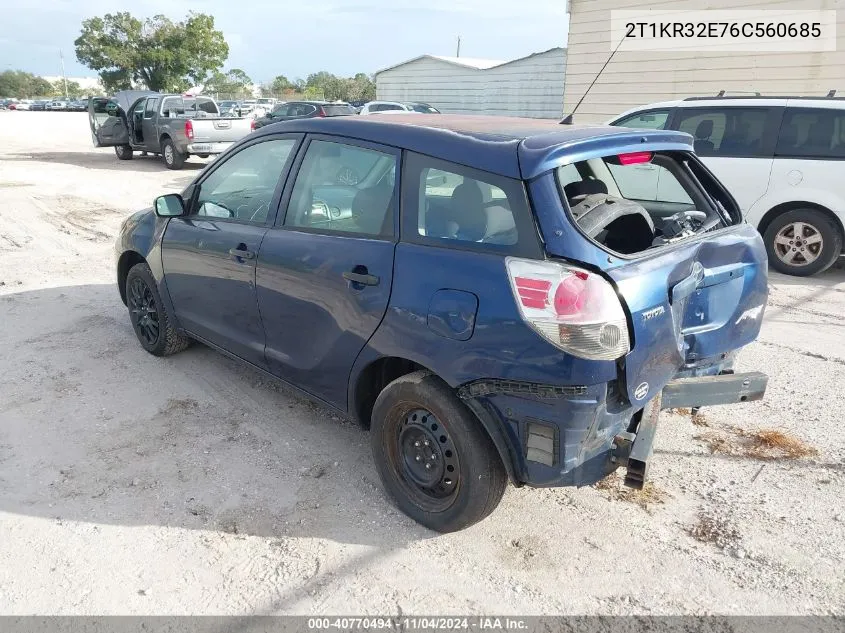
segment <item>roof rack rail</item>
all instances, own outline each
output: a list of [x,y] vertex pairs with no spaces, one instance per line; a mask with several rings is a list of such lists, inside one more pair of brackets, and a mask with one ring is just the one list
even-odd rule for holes
[[[731,91],[734,92],[741,93],[759,97],[762,94],[760,92],[742,91]],[[715,96],[720,97],[725,97],[727,91],[725,90],[720,90],[718,94]]]
[[826,96],[828,98],[834,98],[836,95],[837,90],[833,89],[835,90],[830,90]]

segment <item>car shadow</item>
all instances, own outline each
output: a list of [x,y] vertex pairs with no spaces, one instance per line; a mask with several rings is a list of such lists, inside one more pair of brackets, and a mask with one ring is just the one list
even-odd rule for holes
[[801,277],[783,274],[770,269],[769,276],[769,281],[778,285],[787,286],[823,287],[830,288],[841,285],[845,291],[845,257],[840,257],[838,261],[830,268],[822,273],[807,277]]
[[[132,160],[126,161],[120,161],[109,147],[99,150],[72,152],[28,152],[8,153],[0,155],[0,161],[22,161],[33,160],[71,165],[91,169],[97,169],[132,172],[145,171],[151,172],[166,171],[166,167],[159,156],[152,154],[143,157],[138,151]],[[202,170],[211,160],[190,157],[183,167],[184,171],[196,172]]]
[[169,358],[156,358],[140,348],[114,284],[69,286],[17,292],[7,286],[0,298],[0,449],[0,512],[51,519],[131,526],[150,525],[268,537],[315,537],[376,547],[383,552],[404,548],[411,542],[436,536],[395,509],[384,493],[372,463],[367,432],[336,413],[316,405],[261,372],[198,344]]

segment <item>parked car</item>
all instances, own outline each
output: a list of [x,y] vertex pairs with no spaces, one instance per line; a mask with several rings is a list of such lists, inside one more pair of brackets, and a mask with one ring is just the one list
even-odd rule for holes
[[277,122],[306,118],[319,118],[351,115],[356,113],[353,107],[346,103],[333,103],[322,101],[295,101],[284,103],[263,117],[255,120],[255,129]]
[[399,102],[377,101],[370,101],[362,106],[359,112],[362,115],[367,115],[378,112],[397,111],[408,111],[412,109],[409,106]]
[[48,101],[44,100],[35,100],[30,105],[30,111],[45,111]]
[[[630,110],[611,121],[613,125],[638,128],[679,130],[693,135],[695,151],[728,187],[739,202],[747,221],[763,235],[772,267],[783,273],[805,277],[821,272],[833,265],[842,252],[845,241],[845,181],[842,177],[842,167],[845,156],[845,99],[837,97],[821,98],[785,97],[696,97],[678,101],[656,103]],[[651,200],[672,195],[660,181],[660,174],[653,168],[648,173],[643,169],[639,175],[641,195]]]
[[89,100],[89,122],[95,147],[114,147],[119,160],[130,160],[137,150],[161,155],[166,166],[171,169],[181,169],[186,159],[192,154],[203,158],[221,153],[252,130],[251,121],[234,117],[222,117],[214,100],[208,97],[165,94],[146,91],[125,91],[116,93],[111,100],[99,98]]
[[12,110],[25,111],[30,110],[32,104],[32,100],[25,99],[16,102],[12,104],[10,104],[9,109]]
[[68,111],[79,112],[83,112],[87,111],[87,101],[83,100],[78,100],[68,103]]
[[[406,117],[300,119],[262,129],[233,146],[181,193],[158,197],[153,208],[133,214],[123,225],[116,244],[118,286],[139,343],[153,355],[168,356],[199,340],[295,386],[324,405],[369,426],[375,464],[385,488],[404,512],[425,526],[442,532],[462,529],[493,512],[509,480],[519,486],[590,485],[623,466],[629,486],[644,485],[660,408],[738,403],[763,397],[767,378],[762,373],[731,374],[736,352],[758,336],[767,299],[766,253],[760,235],[743,220],[735,200],[693,153],[691,136],[673,131],[634,132],[608,127],[575,129],[531,119],[419,114],[411,125]],[[692,204],[629,200],[620,189],[620,174],[656,164],[690,196]]]
[[64,111],[68,109],[69,102],[62,100],[53,100],[50,105],[50,109],[53,111]]
[[219,110],[222,116],[239,116],[239,113],[237,111],[238,102],[233,100],[226,100],[218,103]]
[[435,108],[427,103],[417,102],[411,102],[404,104],[408,108],[413,111],[426,114],[438,114],[441,112]]

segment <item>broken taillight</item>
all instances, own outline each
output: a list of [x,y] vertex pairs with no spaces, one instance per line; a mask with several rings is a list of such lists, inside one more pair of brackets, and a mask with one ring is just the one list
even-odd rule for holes
[[194,133],[192,121],[190,119],[185,121],[185,135],[189,141],[194,139]]
[[506,266],[514,295],[522,318],[541,335],[562,350],[580,358],[596,360],[614,360],[630,352],[629,334],[624,308],[612,285],[599,275],[585,270],[553,262],[507,258]]

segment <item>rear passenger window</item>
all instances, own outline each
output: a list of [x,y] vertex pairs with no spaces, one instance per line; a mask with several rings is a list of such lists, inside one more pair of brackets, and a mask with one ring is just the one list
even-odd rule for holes
[[530,215],[522,182],[415,154],[409,154],[407,161],[407,196],[411,198],[409,206],[415,202],[416,218],[408,220],[416,226],[416,236],[436,240],[449,240],[457,243],[487,245],[497,247],[514,246],[522,239],[530,239]]
[[776,155],[783,157],[845,158],[845,110],[786,108],[776,148]]
[[769,109],[763,108],[725,107],[727,108],[680,108],[679,113],[678,130],[693,135],[695,152],[701,156],[733,156],[750,157],[763,155],[764,135]]
[[284,222],[285,226],[308,228],[376,236],[393,236],[393,208],[396,160],[394,155],[362,147],[315,139],[309,145],[296,179]]

